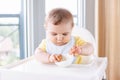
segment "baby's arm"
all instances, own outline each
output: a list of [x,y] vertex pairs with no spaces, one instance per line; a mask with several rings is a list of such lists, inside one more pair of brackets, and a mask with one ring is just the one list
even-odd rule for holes
[[75,55],[83,55],[88,56],[92,54],[94,49],[93,50],[93,45],[92,44],[87,42],[88,43],[83,44],[85,45],[79,46],[73,46],[70,51],[70,54]]
[[35,57],[37,61],[44,63],[49,63],[49,60],[50,54],[46,53],[46,52],[39,48],[36,48],[35,53]]
[[78,46],[78,49],[81,49],[81,53],[80,54],[88,56],[92,54],[93,54],[94,50],[93,45],[92,44],[87,42],[87,43],[81,46]]
[[35,53],[35,58],[39,61],[43,63],[51,63],[58,62],[62,60],[62,55],[60,54],[53,54],[51,55],[39,48],[36,48]]

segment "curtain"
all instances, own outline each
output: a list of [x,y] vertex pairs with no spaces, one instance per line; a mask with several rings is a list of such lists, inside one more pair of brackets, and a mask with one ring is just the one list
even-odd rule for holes
[[119,61],[120,57],[120,0],[98,0],[98,51],[100,58],[102,55],[102,57],[106,56],[108,60],[107,73],[107,80],[120,80],[120,59]]

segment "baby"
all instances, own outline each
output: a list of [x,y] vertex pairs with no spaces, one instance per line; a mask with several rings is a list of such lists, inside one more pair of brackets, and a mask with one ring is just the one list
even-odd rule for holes
[[93,48],[92,44],[85,41],[80,38],[81,37],[73,36],[71,35],[73,27],[74,27],[73,17],[71,13],[67,10],[62,8],[56,8],[52,10],[51,10],[47,16],[46,15],[45,23],[44,28],[45,26],[46,34],[46,38],[42,40],[42,41],[38,47],[36,48],[35,53],[35,58],[39,61],[43,63],[53,63],[62,61],[62,54],[68,54],[73,55],[75,56],[75,60],[74,63],[78,64],[82,63],[80,62],[81,60],[81,55],[88,56],[92,54],[93,52]]

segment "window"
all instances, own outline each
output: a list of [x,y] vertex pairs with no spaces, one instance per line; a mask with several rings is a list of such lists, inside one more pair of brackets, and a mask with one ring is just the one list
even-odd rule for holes
[[5,65],[10,63],[15,62],[20,59],[24,58],[24,45],[23,41],[24,37],[23,32],[24,31],[22,19],[23,19],[22,17],[23,13],[22,15],[22,10],[21,6],[22,0],[0,0],[0,66]]

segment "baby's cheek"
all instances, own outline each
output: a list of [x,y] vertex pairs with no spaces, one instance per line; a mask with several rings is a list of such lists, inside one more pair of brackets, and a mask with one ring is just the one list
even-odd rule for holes
[[68,36],[64,37],[64,40],[67,42],[71,41],[70,40],[70,38],[71,37]]
[[56,39],[51,38],[50,40],[52,43],[56,43]]

